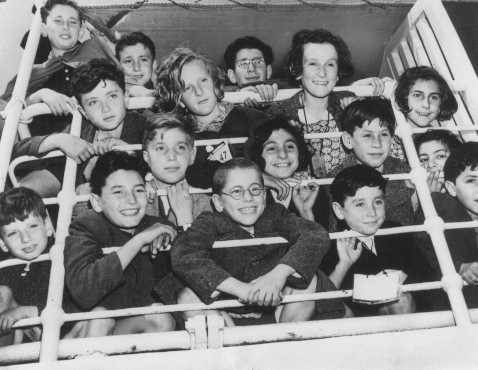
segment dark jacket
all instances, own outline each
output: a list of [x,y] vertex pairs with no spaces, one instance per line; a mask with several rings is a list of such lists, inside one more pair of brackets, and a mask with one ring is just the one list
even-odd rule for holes
[[[101,248],[114,247],[121,247],[132,238],[131,234],[121,230],[106,219],[103,214],[89,210],[84,213],[74,220],[70,226],[70,235],[66,238],[64,255],[66,285],[73,299],[82,310],[90,310],[98,305],[109,309],[116,309],[149,305],[153,303],[152,290],[154,283],[153,266],[149,254],[139,252],[123,272],[117,253],[104,254]],[[136,234],[160,220],[146,215],[137,228]]]
[[[478,249],[477,234],[474,228],[469,228],[465,229],[451,229],[445,231],[445,236],[452,259],[456,269],[458,272],[462,263],[478,262]],[[456,222],[473,221],[463,205],[455,198],[447,194],[439,193],[432,193],[432,199],[438,215],[446,222]],[[427,263],[423,269],[427,276],[427,280],[433,281],[440,280],[442,276],[436,255],[434,251],[433,245],[427,233],[423,232],[417,235],[417,243]],[[449,306],[446,294],[442,291],[422,293],[425,309],[445,309]],[[464,286],[463,291],[467,303],[470,307],[474,308],[478,307],[478,287],[474,286]],[[424,216],[420,209],[417,215],[417,224],[423,223]]]
[[[266,117],[263,113],[255,109],[236,106],[235,105],[226,117],[222,126],[218,132],[204,131],[195,133],[195,139],[197,140],[240,137],[249,137],[254,128],[264,121]],[[191,186],[205,189],[211,187],[213,174],[221,162],[208,159],[210,154],[205,146],[197,147],[197,152],[194,164],[189,167],[187,171],[186,178],[188,182]],[[232,157],[239,157],[244,155],[243,144],[231,144],[229,147]]]
[[248,282],[270,271],[278,264],[286,264],[292,267],[300,276],[300,278],[289,276],[287,284],[297,289],[305,289],[318,269],[319,264],[329,247],[329,239],[327,233],[319,224],[305,220],[289,212],[281,205],[275,203],[266,206],[265,210],[254,226],[255,237],[283,236],[291,244],[253,246],[249,247],[211,249],[215,241],[251,238],[251,235],[226,215],[222,213],[205,212],[198,217],[187,231],[177,237],[171,252],[171,260],[174,271],[182,280],[196,292],[203,302],[209,303],[214,300],[210,296],[222,282],[232,276],[239,280]]

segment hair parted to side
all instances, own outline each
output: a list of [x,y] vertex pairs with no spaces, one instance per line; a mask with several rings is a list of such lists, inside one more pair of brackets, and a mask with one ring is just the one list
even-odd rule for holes
[[141,44],[150,51],[153,60],[156,52],[154,43],[151,38],[142,32],[136,31],[137,32],[132,32],[122,36],[116,44],[115,49],[115,54],[117,59],[120,59],[120,54],[123,50],[125,48],[129,46],[133,46],[139,44]]
[[224,55],[224,59],[226,70],[230,69],[234,70],[237,56],[238,52],[244,49],[258,49],[262,54],[264,58],[266,65],[271,65],[274,59],[273,52],[272,48],[261,40],[253,36],[247,36],[238,38],[229,44],[225,51]]
[[409,68],[402,73],[398,80],[397,86],[395,90],[395,100],[400,110],[405,114],[411,111],[408,105],[408,97],[411,89],[417,80],[434,81],[438,84],[441,97],[440,112],[437,117],[437,121],[449,120],[456,112],[458,108],[458,104],[452,91],[443,77],[433,68],[426,66],[419,66]]
[[146,150],[148,144],[155,139],[156,135],[161,131],[168,131],[174,129],[178,129],[185,134],[187,139],[187,143],[191,148],[194,147],[194,139],[192,127],[191,123],[182,118],[180,118],[176,115],[171,113],[159,113],[157,114],[153,114],[148,117],[149,124],[145,130],[143,137],[143,149]]
[[347,45],[343,39],[327,30],[322,29],[309,30],[305,29],[296,33],[293,37],[291,47],[286,57],[288,69],[291,76],[294,80],[303,74],[303,64],[304,46],[309,43],[321,44],[328,43],[332,45],[336,49],[338,57],[338,73],[339,79],[350,77],[354,72],[354,68],[351,59],[351,54]]
[[81,105],[81,96],[90,92],[101,82],[108,80],[116,82],[121,89],[125,92],[125,82],[124,73],[112,63],[106,59],[92,59],[87,63],[75,69],[72,74],[71,79],[72,91],[74,91],[75,96]]
[[384,193],[387,181],[382,175],[382,174],[373,168],[365,165],[353,165],[355,166],[348,167],[339,172],[332,183],[330,189],[332,197],[332,201],[336,202],[343,206],[346,197],[353,197],[361,187],[379,187]]
[[84,17],[81,9],[75,1],[71,0],[47,0],[43,6],[40,10],[41,18],[43,23],[45,23],[47,18],[49,15],[52,9],[57,5],[61,5],[68,6],[76,10],[78,13],[79,19],[81,23],[84,19]]
[[102,188],[105,186],[107,178],[113,173],[119,170],[134,171],[138,173],[141,177],[145,177],[146,169],[144,164],[137,155],[132,155],[122,151],[110,151],[100,156],[97,161],[91,175],[90,184],[92,193],[96,194],[101,196]]
[[465,142],[457,148],[453,150],[448,158],[445,163],[444,168],[444,177],[445,181],[449,181],[455,183],[458,176],[469,166],[471,170],[475,170],[478,166],[478,142]]
[[440,142],[447,147],[450,152],[454,150],[463,144],[456,135],[447,130],[430,130],[425,132],[414,137],[414,142],[416,150],[419,151],[421,145],[427,142],[436,141]]
[[342,116],[342,129],[352,136],[356,128],[361,128],[366,121],[370,122],[377,118],[380,120],[380,125],[385,127],[389,130],[391,135],[394,135],[396,124],[395,118],[390,101],[381,97],[364,97],[366,98],[359,99],[349,104],[345,109]]
[[271,137],[272,133],[281,129],[291,134],[298,148],[298,159],[299,163],[297,171],[304,171],[311,168],[311,155],[309,151],[302,132],[298,127],[294,126],[284,117],[280,116],[276,116],[265,121],[260,125],[255,128],[245,145],[245,149],[246,157],[254,161],[263,171],[265,167],[265,162],[262,154],[266,141]]
[[0,193],[0,227],[10,224],[16,220],[23,221],[31,214],[38,216],[44,219],[47,217],[46,209],[41,196],[31,189],[24,187],[16,187],[2,193]]
[[213,176],[212,185],[212,194],[220,194],[224,188],[225,184],[226,184],[229,172],[236,169],[252,169],[258,172],[262,183],[262,172],[256,163],[255,163],[249,159],[241,157],[236,157],[220,165],[215,172]]
[[214,89],[218,101],[222,100],[224,96],[224,84],[225,78],[224,71],[220,68],[209,58],[189,48],[181,47],[172,51],[162,62],[157,71],[157,83],[156,92],[158,97],[157,104],[162,111],[167,112],[177,112],[183,115],[188,115],[187,109],[182,109],[180,105],[180,100],[185,88],[184,83],[181,77],[183,69],[185,65],[194,61],[198,61],[204,64],[213,81]]

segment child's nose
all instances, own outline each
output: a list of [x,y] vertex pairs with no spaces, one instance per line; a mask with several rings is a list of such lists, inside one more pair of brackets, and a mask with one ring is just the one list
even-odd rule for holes
[[250,60],[247,66],[247,71],[251,72],[255,71],[255,66],[253,62],[251,61]]
[[245,189],[243,195],[243,200],[247,202],[252,200],[252,198],[253,198],[250,190],[249,189]]
[[102,107],[102,112],[105,113],[109,112],[111,109],[108,103],[106,102],[102,104],[101,109]]
[[287,152],[283,149],[285,148],[280,148],[278,152],[279,159],[280,158],[282,159],[287,158]]
[[194,90],[196,96],[202,96],[203,94],[203,89],[201,85],[199,83],[198,86],[195,87]]
[[126,200],[128,204],[136,204],[137,202],[137,198],[135,193],[133,192],[129,192],[127,195]]
[[139,72],[140,67],[139,69],[140,65],[139,67],[139,62],[133,61],[133,71],[137,72],[138,70]]
[[20,232],[21,239],[22,243],[29,243],[27,242],[31,241],[31,237],[29,232],[28,230],[24,230]]
[[381,147],[382,145],[382,139],[380,135],[378,135],[373,137],[373,141],[372,143],[374,147]]

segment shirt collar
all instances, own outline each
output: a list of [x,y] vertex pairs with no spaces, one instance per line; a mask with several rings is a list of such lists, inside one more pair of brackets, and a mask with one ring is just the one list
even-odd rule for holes
[[374,254],[377,255],[377,253],[375,245],[374,237],[373,235],[371,236],[358,236],[357,239],[362,243],[363,247],[367,249]]

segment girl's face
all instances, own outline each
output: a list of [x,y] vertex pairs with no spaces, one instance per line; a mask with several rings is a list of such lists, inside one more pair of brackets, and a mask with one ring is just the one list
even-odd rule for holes
[[432,140],[421,144],[418,151],[419,159],[422,165],[427,171],[435,170],[442,170],[446,161],[450,154],[450,152],[448,148],[442,141]]
[[264,172],[271,176],[282,179],[291,177],[297,169],[299,165],[299,152],[297,144],[293,136],[288,131],[280,129],[273,132],[266,142],[264,144],[262,154],[265,164]]
[[306,43],[303,48],[303,74],[298,78],[302,80],[302,85],[306,94],[310,95],[317,98],[323,98],[328,96],[335,86],[338,80],[338,55],[334,46],[329,43]]
[[193,60],[183,66],[182,72],[180,76],[184,84],[184,90],[181,97],[181,104],[185,107],[195,116],[207,116],[213,112],[217,104],[217,98],[214,89],[214,83],[212,78],[204,63],[199,60]]
[[408,106],[410,110],[407,115],[408,119],[417,127],[427,127],[431,126],[433,121],[436,119],[440,112],[441,99],[441,95],[438,83],[434,80],[427,80],[419,79],[411,86],[408,96]]

